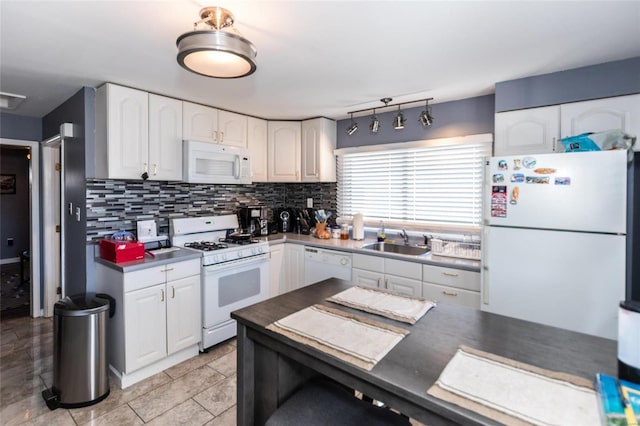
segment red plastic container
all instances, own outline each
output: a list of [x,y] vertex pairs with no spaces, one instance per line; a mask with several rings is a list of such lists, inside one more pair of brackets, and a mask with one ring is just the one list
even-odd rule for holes
[[100,251],[100,257],[111,262],[119,263],[144,259],[144,244],[137,241],[127,241],[107,239],[104,239],[99,241]]

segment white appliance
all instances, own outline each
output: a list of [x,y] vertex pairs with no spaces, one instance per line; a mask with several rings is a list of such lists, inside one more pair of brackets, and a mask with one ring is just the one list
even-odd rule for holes
[[251,171],[249,150],[245,149],[204,142],[185,140],[183,144],[183,181],[191,183],[228,184],[251,184]]
[[485,182],[481,306],[482,310],[611,339],[617,338],[617,318],[618,304],[625,296],[627,164],[625,150],[495,157],[488,160],[485,170]]
[[202,254],[201,294],[202,312],[202,340],[200,344],[201,351],[236,335],[236,322],[230,318],[230,312],[254,304],[268,298],[269,290],[269,252],[267,240],[253,240],[249,234],[242,234],[234,237],[234,232],[239,226],[236,214],[193,218],[179,218],[171,220],[172,245],[198,251]]
[[618,344],[618,378],[640,384],[640,302],[630,301],[620,302],[619,313]]
[[304,280],[304,285],[307,285],[330,278],[337,278],[347,280],[351,280],[352,261],[351,254],[337,251],[321,249],[313,247],[305,247]]

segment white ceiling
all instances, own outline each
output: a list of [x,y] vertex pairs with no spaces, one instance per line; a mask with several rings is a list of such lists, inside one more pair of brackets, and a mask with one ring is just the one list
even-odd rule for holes
[[[260,117],[275,119],[296,119],[320,116],[343,119],[348,111],[382,105],[378,99],[390,96],[396,102],[433,97],[435,103],[493,93],[495,82],[640,56],[640,1],[500,1],[225,1],[52,1],[0,0],[0,91],[27,95],[27,99],[13,114],[42,117],[84,86],[96,87],[107,81]],[[211,79],[187,72],[176,63],[176,38],[192,29],[203,6],[226,6],[236,17],[236,28],[257,46],[257,71],[249,77],[229,80]]]

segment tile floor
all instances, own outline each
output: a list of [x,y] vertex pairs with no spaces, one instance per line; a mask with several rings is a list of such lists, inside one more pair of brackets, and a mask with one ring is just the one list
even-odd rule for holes
[[53,375],[52,359],[53,345],[53,324],[52,319],[22,317],[0,321],[0,425],[28,424],[33,425],[138,425],[142,424],[165,425],[202,425],[231,426],[236,424],[236,346],[235,339],[222,343],[209,351],[155,375],[124,390],[117,388],[112,381],[110,395],[102,402],[86,408],[48,410],[41,396],[41,390],[51,386]]

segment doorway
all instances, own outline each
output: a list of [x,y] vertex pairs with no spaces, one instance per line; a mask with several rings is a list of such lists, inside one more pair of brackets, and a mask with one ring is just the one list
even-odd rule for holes
[[42,288],[40,268],[41,255],[40,250],[40,159],[39,142],[0,138],[1,168],[0,184],[1,210],[0,237],[2,276],[2,300],[15,302],[2,307],[2,316],[30,315],[34,317],[41,316],[41,294]]

